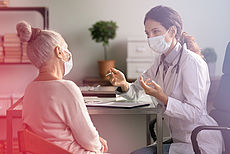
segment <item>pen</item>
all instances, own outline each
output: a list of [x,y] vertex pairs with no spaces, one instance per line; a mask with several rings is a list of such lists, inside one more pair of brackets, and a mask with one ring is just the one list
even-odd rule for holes
[[110,71],[109,73],[108,73],[105,75],[106,77],[112,74]]

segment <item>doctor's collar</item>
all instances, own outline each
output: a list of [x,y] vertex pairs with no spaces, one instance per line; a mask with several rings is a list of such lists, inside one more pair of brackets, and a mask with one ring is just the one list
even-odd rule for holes
[[161,60],[162,62],[167,64],[168,65],[172,65],[173,62],[180,53],[180,49],[183,47],[181,45],[178,41],[176,45],[171,52],[166,56],[163,54],[161,56]]
[[[181,58],[182,54],[184,47],[183,49],[184,45],[183,44],[183,48],[180,44],[181,43],[177,43],[177,44],[172,51],[170,52],[171,54],[173,50],[175,52],[179,54],[175,54],[175,58],[173,55],[174,59],[173,60],[171,59],[172,61],[171,65],[172,64],[176,57],[179,55],[178,61],[177,62],[173,67],[171,71],[171,73],[175,73],[174,72],[175,69],[177,74],[179,71],[180,66],[179,65]],[[161,59],[156,71],[155,76],[156,77],[158,75],[159,69],[162,64],[165,60],[163,60],[167,58],[168,57],[163,58],[165,57],[161,56]],[[181,48],[175,48],[176,47],[178,46]]]

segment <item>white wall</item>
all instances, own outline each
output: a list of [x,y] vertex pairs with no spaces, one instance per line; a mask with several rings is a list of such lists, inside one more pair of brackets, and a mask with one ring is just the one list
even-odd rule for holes
[[160,4],[170,6],[179,12],[184,22],[184,30],[194,36],[201,48],[208,47],[214,47],[218,55],[217,68],[217,75],[221,74],[221,69],[226,45],[230,38],[228,27],[230,27],[230,20],[227,19],[230,12],[228,8],[230,4],[230,0],[223,0],[219,1],[215,0],[172,0],[124,0],[64,0],[16,0],[10,0],[10,6],[45,6],[49,7],[50,13],[50,28],[56,30],[62,34],[68,43],[70,49],[73,53],[74,59],[74,67],[68,78],[77,81],[87,76],[98,76],[97,69],[97,61],[103,58],[103,49],[101,44],[97,44],[91,40],[90,34],[88,28],[98,20],[112,20],[116,21],[119,27],[116,38],[112,40],[109,53],[109,58],[114,58],[116,61],[116,66],[123,71],[126,71],[126,38],[132,36],[139,36],[145,38],[144,31],[143,21],[145,13],[151,8]]
[[[129,36],[137,36],[145,38],[143,21],[145,13],[151,8],[160,4],[170,6],[179,12],[184,22],[184,30],[194,36],[201,48],[208,47],[214,47],[218,54],[217,69],[217,75],[221,74],[221,70],[225,49],[228,41],[230,41],[230,33],[228,29],[230,26],[230,20],[228,19],[230,2],[229,0],[223,0],[219,1],[215,0],[158,0],[10,0],[10,6],[44,6],[49,7],[50,12],[50,28],[60,32],[66,40],[69,45],[69,49],[72,51],[74,59],[74,67],[68,77],[75,81],[79,81],[87,76],[98,76],[97,71],[97,61],[103,58],[103,49],[101,44],[96,44],[91,38],[88,28],[98,20],[112,20],[116,21],[119,27],[116,38],[112,40],[110,49],[109,58],[114,58],[116,61],[117,68],[125,72],[126,70],[126,41]],[[130,151],[145,145],[145,137],[142,132],[145,132],[144,117],[125,117],[121,115],[116,117],[107,117],[93,116],[92,119],[102,136],[107,139],[112,153],[126,154]],[[110,134],[110,129],[113,125],[116,130],[114,130],[114,134]],[[134,126],[130,129],[130,122]],[[101,124],[102,118],[104,125]],[[135,136],[129,135],[131,134],[135,134]],[[134,142],[132,145],[130,141]],[[124,133],[126,130],[128,133]]]

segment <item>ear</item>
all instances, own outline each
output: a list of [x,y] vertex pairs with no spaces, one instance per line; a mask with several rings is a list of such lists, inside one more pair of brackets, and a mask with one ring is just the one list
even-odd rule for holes
[[56,46],[54,50],[54,52],[57,57],[61,59],[63,58],[63,54],[60,47],[58,46]]
[[177,29],[176,26],[171,26],[169,30],[170,37],[175,37],[177,33]]

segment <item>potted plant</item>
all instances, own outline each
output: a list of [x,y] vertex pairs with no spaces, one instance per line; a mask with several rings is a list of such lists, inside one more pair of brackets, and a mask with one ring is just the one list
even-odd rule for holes
[[114,39],[116,35],[116,31],[118,27],[115,22],[111,21],[99,21],[97,22],[89,28],[89,30],[91,33],[92,40],[94,40],[98,43],[102,43],[102,44],[104,48],[104,60],[102,60],[98,61],[99,71],[99,75],[100,73],[101,78],[105,78],[106,73],[110,70],[109,69],[114,67],[115,65],[115,61],[113,60],[108,60],[107,53],[107,52],[109,45],[109,41],[110,39]]
[[206,47],[208,48],[203,49],[201,52],[202,54],[205,58],[205,60],[207,63],[209,70],[210,77],[211,77],[215,76],[215,72],[217,57],[217,55],[214,49],[215,48]]

